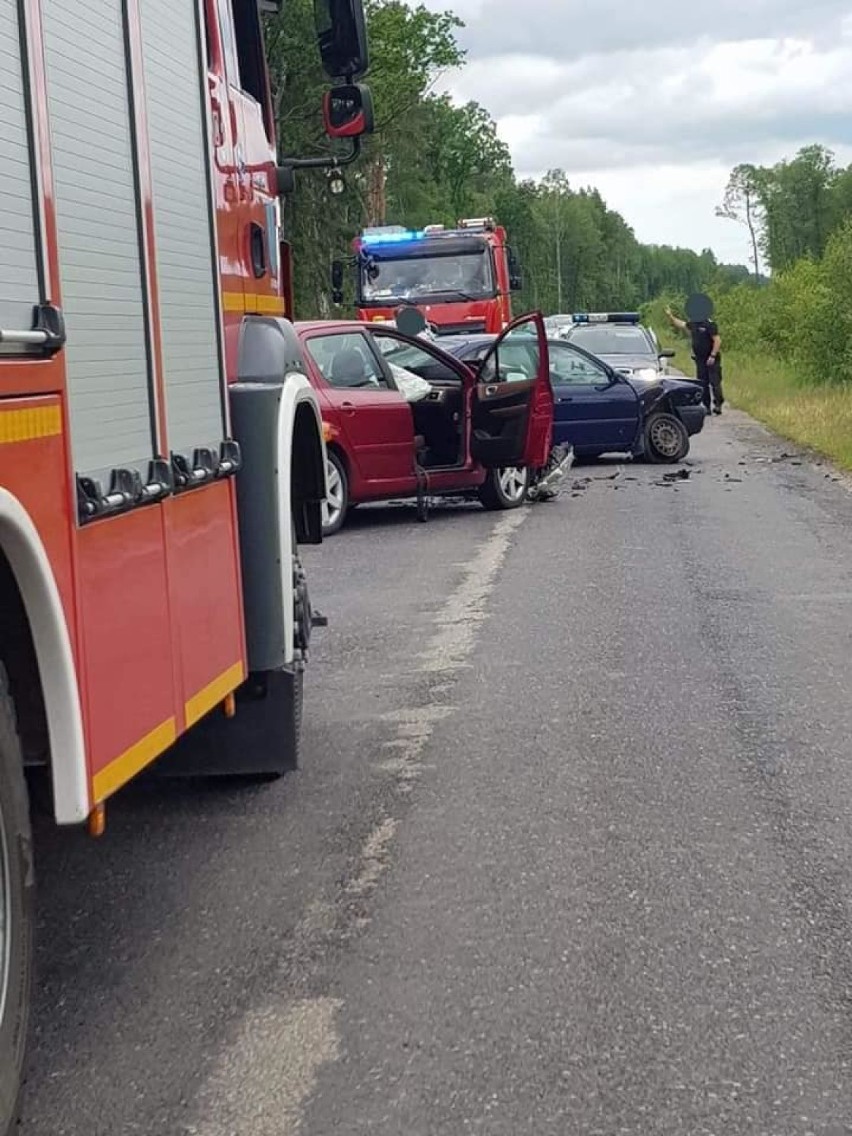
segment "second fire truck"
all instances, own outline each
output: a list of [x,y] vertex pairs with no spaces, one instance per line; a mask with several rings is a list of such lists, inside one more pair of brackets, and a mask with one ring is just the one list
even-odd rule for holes
[[520,273],[504,229],[490,218],[462,219],[453,230],[437,224],[413,231],[400,226],[383,226],[364,230],[355,241],[357,318],[368,321],[393,319],[400,305],[418,306],[435,334],[500,333],[512,319],[511,295],[521,287]]
[[[278,158],[261,23],[263,0],[0,0],[0,446],[0,1136],[14,1125],[26,1042],[34,921],[33,863],[25,766],[40,767],[52,790],[52,810],[59,825],[87,824],[93,836],[103,832],[107,799],[163,753],[176,772],[277,776],[296,763],[304,671],[312,614],[296,542],[319,543],[325,483],[321,416],[289,322],[289,255],[279,240],[280,197],[290,189],[295,168],[340,160]],[[356,82],[368,69],[362,0],[316,0],[317,36],[324,69],[338,84],[324,97],[326,133],[349,141],[348,161],[370,124],[369,92]]]

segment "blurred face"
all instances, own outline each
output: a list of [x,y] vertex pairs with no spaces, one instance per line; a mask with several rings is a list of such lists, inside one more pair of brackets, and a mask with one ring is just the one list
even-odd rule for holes
[[705,294],[697,293],[690,296],[686,303],[686,311],[688,319],[693,322],[699,322],[712,319],[713,311],[713,303],[710,297]]

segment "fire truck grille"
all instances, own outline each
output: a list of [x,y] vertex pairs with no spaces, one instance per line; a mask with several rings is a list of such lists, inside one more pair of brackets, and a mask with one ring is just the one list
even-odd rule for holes
[[470,320],[458,323],[443,323],[434,325],[436,331],[438,335],[454,335],[479,334],[486,331],[486,324],[485,320]]

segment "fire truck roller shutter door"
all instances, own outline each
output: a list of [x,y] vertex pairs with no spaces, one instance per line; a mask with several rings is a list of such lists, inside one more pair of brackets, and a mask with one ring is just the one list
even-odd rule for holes
[[22,68],[14,63],[20,59],[18,4],[3,1],[0,5],[0,121],[0,166],[4,180],[0,205],[0,330],[26,331],[32,328],[34,307],[40,300],[37,267],[36,239],[27,125],[26,89]]
[[215,243],[207,139],[209,135],[204,102],[198,3],[169,0],[140,0],[141,28],[151,161],[161,336],[168,438],[171,450],[191,457],[194,447],[217,446],[227,433],[224,420],[224,378],[221,353]]
[[62,300],[68,337],[65,352],[73,462],[77,472],[102,477],[112,468],[146,465],[153,453],[153,416],[140,242],[140,225],[121,0],[68,4],[66,0],[43,0],[42,7]]

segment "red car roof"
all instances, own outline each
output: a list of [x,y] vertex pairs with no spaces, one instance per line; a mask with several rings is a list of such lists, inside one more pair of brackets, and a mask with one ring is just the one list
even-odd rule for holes
[[369,326],[364,321],[352,320],[311,320],[307,321],[296,321],[293,325],[296,331],[300,336],[314,331],[334,331],[349,330],[360,331]]

